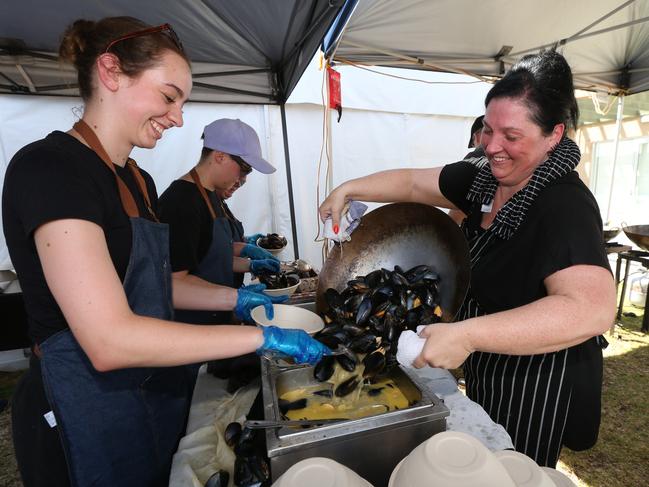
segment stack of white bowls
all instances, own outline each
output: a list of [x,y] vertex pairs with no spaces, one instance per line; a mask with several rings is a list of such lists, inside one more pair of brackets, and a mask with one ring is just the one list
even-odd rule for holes
[[418,446],[395,467],[389,482],[389,487],[467,487],[472,486],[493,487],[574,487],[574,484],[568,477],[554,469],[539,466],[531,459],[524,454],[508,450],[492,453],[477,439],[465,433],[449,431],[435,435]]
[[303,460],[293,465],[276,480],[271,487],[373,487],[371,484],[347,467],[331,459],[320,457],[315,457]]
[[[546,467],[540,467],[531,459],[523,454],[508,450],[492,453],[477,439],[467,434],[459,432],[448,431],[436,434],[418,446],[395,467],[389,480],[389,487],[575,487],[574,483],[566,476],[557,470]],[[347,467],[328,458],[314,457],[299,462],[292,466],[274,483],[272,487],[372,487],[371,484]]]

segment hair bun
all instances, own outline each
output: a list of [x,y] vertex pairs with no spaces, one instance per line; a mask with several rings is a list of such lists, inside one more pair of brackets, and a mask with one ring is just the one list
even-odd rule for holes
[[96,22],[88,20],[80,19],[70,25],[63,34],[59,49],[59,57],[64,61],[77,65],[79,59],[86,49],[88,45],[88,39],[94,34]]

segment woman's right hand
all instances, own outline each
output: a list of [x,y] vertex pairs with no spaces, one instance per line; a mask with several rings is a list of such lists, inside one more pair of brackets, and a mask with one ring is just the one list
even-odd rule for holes
[[320,217],[323,222],[328,218],[332,218],[332,226],[334,229],[339,227],[340,221],[340,217],[347,200],[347,195],[345,191],[345,185],[341,185],[332,191],[319,207],[319,211]]

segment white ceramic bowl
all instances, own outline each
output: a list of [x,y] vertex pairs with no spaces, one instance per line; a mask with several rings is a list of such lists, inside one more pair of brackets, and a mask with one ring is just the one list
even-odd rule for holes
[[273,255],[277,255],[281,253],[286,247],[286,244],[285,246],[278,249],[269,249],[262,246],[259,243],[262,237],[261,237],[257,239],[256,244],[259,247],[267,251]]
[[[300,284],[301,280],[300,281],[299,277],[297,283],[291,286],[285,288],[271,289],[266,288],[263,292],[270,296],[279,296],[286,295],[290,296],[295,293]],[[259,279],[255,279],[250,283],[255,284],[260,283]]]
[[467,434],[454,431],[448,431],[436,434],[418,446],[396,466],[389,481],[389,487],[472,487],[478,485],[482,487],[516,487],[513,481],[505,468],[487,448],[477,439]]
[[274,319],[270,320],[266,317],[265,308],[262,306],[258,306],[251,311],[251,315],[253,319],[258,325],[265,326],[276,326],[280,328],[295,329],[301,329],[312,335],[324,327],[324,322],[320,316],[313,312],[303,308],[295,306],[282,304],[274,304]]
[[372,487],[372,485],[349,468],[331,459],[322,457],[313,457],[301,461],[293,465],[276,480],[271,487]]
[[576,487],[576,485],[568,476],[561,472],[553,468],[547,467],[540,467],[542,471],[544,471],[553,482],[556,487]]
[[494,453],[495,456],[504,466],[517,487],[555,487],[554,483],[546,473],[538,466],[534,460],[522,453],[510,450],[502,450]]

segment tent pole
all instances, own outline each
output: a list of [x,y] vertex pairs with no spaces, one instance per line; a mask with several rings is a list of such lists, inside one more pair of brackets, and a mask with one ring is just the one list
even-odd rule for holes
[[294,202],[289,152],[287,128],[286,120],[285,103],[281,103],[280,107],[282,127],[282,132],[284,145],[285,163],[286,172],[290,214],[291,220],[291,226],[293,242],[294,256],[295,260],[299,259],[299,253],[297,233],[296,223]]
[[622,94],[618,99],[617,115],[616,120],[616,134],[611,178],[607,209],[605,226],[610,220],[610,216],[615,178],[615,174],[621,130],[625,97]]

